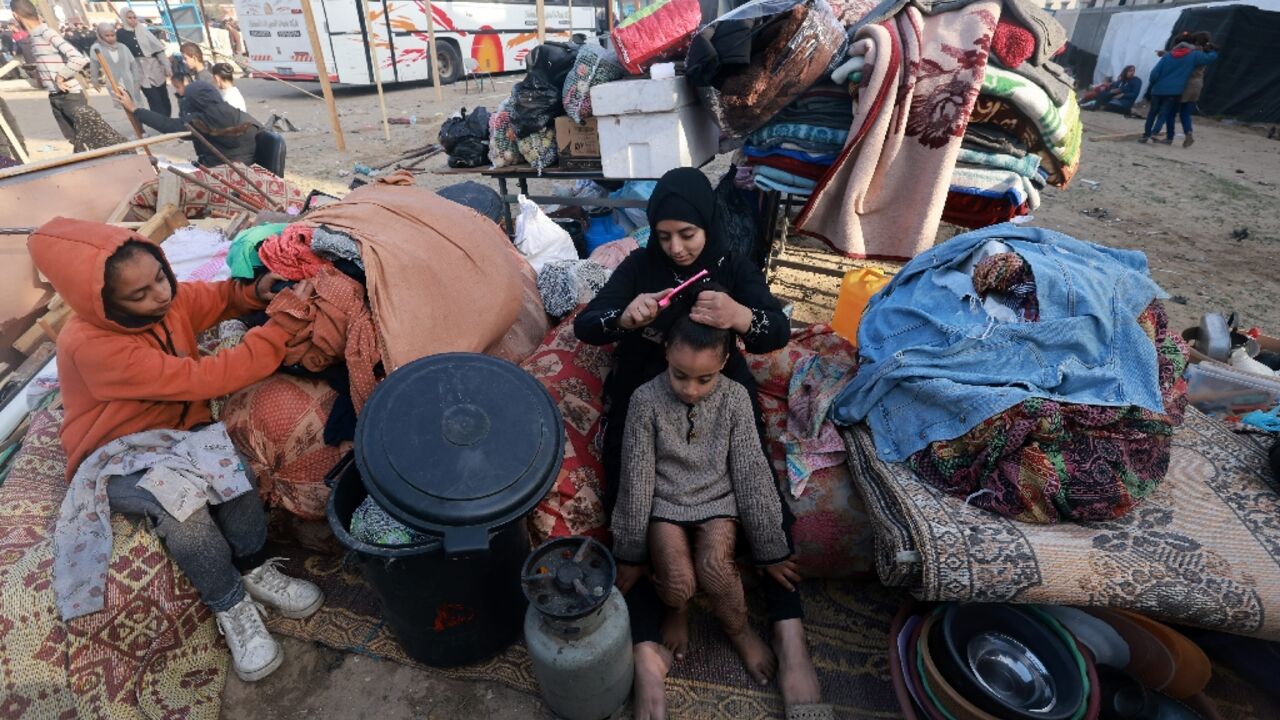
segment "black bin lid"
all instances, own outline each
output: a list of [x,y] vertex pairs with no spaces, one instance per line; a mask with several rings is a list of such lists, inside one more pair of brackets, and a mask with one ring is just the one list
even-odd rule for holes
[[565,439],[562,418],[552,397],[536,379],[512,363],[481,354],[450,353],[421,358],[399,368],[378,385],[360,413],[355,434],[356,461],[366,490],[388,513],[410,527],[441,536],[446,555],[487,551],[490,533],[527,514],[548,492],[562,465]]

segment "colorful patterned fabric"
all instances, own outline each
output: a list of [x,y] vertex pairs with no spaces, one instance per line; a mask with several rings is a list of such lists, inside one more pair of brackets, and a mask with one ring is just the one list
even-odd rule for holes
[[78,468],[64,497],[54,535],[55,561],[53,571],[55,592],[62,617],[68,620],[102,610],[112,543],[112,531],[106,485],[109,478],[144,473],[136,486],[150,493],[166,512],[181,522],[204,506],[229,500],[254,490],[223,424],[216,423],[197,431],[151,430],[119,437],[89,454]]
[[1017,138],[1022,144],[1041,158],[1041,166],[1049,172],[1048,183],[1056,187],[1066,187],[1078,169],[1080,161],[1080,148],[1084,124],[1078,122],[1078,105],[1075,111],[1077,120],[1071,127],[1065,146],[1070,161],[1062,159],[1055,154],[1055,148],[1042,140],[1038,126],[1010,102],[998,97],[980,95],[975,103],[970,122],[974,124],[991,124]]
[[230,396],[222,412],[222,418],[235,445],[249,461],[259,483],[259,491],[269,505],[281,507],[303,519],[325,519],[329,490],[323,481],[324,475],[338,463],[344,449],[326,445],[323,440],[324,427],[338,394],[326,383],[278,374]]
[[10,475],[0,489],[0,631],[0,714],[7,718],[109,718],[117,720],[170,717],[213,720],[219,717],[228,654],[209,611],[153,533],[117,514],[112,517],[113,550],[106,587],[106,611],[62,623],[56,610],[50,572],[53,561],[52,530],[66,487],[66,460],[58,436],[63,411],[56,409],[36,412]]
[[[844,577],[868,574],[875,568],[875,552],[869,515],[860,495],[855,488],[846,463],[823,467],[814,462],[799,494],[783,493],[796,519],[791,532],[797,560],[807,577]],[[790,464],[804,459],[796,453],[788,454],[789,445],[784,441],[794,424],[802,427],[814,419],[813,408],[820,407],[823,390],[833,387],[821,383],[808,388],[803,381],[797,386],[796,398],[818,399],[807,406],[797,401],[796,416],[792,417],[789,404],[796,372],[820,357],[832,367],[853,367],[856,363],[856,350],[827,325],[815,325],[793,332],[789,344],[782,350],[764,355],[747,355],[747,361],[758,386],[758,396],[765,422],[770,458],[778,477],[790,477]],[[835,449],[821,444],[824,439],[819,432],[817,452],[809,457],[834,458]],[[840,458],[846,456],[841,447]]]
[[[245,209],[194,184],[183,181],[180,188],[178,205],[186,218],[232,218]],[[279,177],[255,164],[247,169],[247,173],[267,194],[273,203],[289,207],[302,207],[305,195],[298,186]],[[260,198],[259,193],[230,168],[224,165],[211,168],[199,168],[191,174],[197,179],[223,192],[233,189],[242,195]],[[137,189],[131,201],[133,215],[145,220],[155,214],[159,190],[159,179],[146,181]]]
[[540,347],[520,365],[545,386],[555,400],[564,420],[567,441],[563,465],[552,488],[527,518],[531,543],[534,547],[549,538],[571,535],[585,535],[608,541],[608,521],[602,501],[605,478],[599,444],[603,405],[604,378],[612,368],[613,360],[610,346],[599,347],[585,344],[576,339],[573,329],[576,311],[548,333]]
[[1017,317],[1024,322],[1039,322],[1039,306],[1036,292],[1034,276],[1030,265],[1017,253],[1001,253],[985,258],[976,265],[973,272],[973,285],[984,301],[992,294],[999,294],[1014,311]]
[[[1181,425],[1186,404],[1186,382],[1182,377],[1189,351],[1179,335],[1170,331],[1163,304],[1156,300],[1139,318],[1139,323],[1156,346],[1165,413],[1161,414],[1135,407],[1108,407],[1066,404],[1035,397],[989,419],[957,439],[935,442],[909,459],[910,467],[926,482],[977,507],[1024,522],[1051,523],[1063,520],[1088,521],[1109,520],[1126,515],[1159,485],[1169,468],[1173,431]],[[1017,282],[1019,273],[1011,265],[1004,268],[988,268],[988,280],[997,275],[1003,283]]]

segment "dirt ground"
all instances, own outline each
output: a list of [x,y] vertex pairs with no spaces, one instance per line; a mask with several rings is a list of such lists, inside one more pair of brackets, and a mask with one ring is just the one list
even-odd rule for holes
[[[1199,120],[1194,147],[1137,144],[1141,121],[1110,114],[1087,114],[1083,168],[1068,191],[1047,190],[1032,222],[1083,239],[1147,252],[1154,277],[1174,297],[1168,306],[1175,328],[1192,326],[1202,313],[1238,311],[1244,324],[1280,337],[1280,282],[1280,142],[1267,139],[1267,129]],[[286,639],[287,664],[272,677],[251,686],[231,677],[226,687],[223,717],[267,720],[301,718],[547,718],[538,700],[495,683],[466,683],[363,656],[342,654],[301,641]],[[264,121],[271,113],[287,117],[300,131],[288,134],[288,177],[303,187],[342,193],[356,164],[375,165],[395,158],[399,151],[433,142],[440,123],[461,106],[496,106],[515,80],[501,77],[494,91],[464,93],[462,85],[443,88],[444,101],[436,101],[430,85],[388,89],[385,99],[392,117],[417,117],[415,125],[392,125],[390,142],[383,138],[376,94],[370,89],[343,89],[337,94],[348,152],[337,153],[323,103],[270,80],[245,80],[238,83],[254,116]],[[0,89],[22,127],[35,160],[56,157],[71,152],[58,133],[43,94],[6,81]],[[838,286],[837,277],[783,267],[773,278],[774,291],[794,304],[795,319],[809,321],[829,320]],[[835,271],[853,264],[795,240],[783,258]],[[126,119],[102,94],[90,100],[124,135],[130,135]],[[457,177],[423,174],[418,183],[432,188],[458,181]],[[166,153],[181,159],[192,155],[189,146],[166,145]],[[427,163],[427,169],[444,168],[443,156]],[[950,237],[954,230],[944,228],[939,237]]]

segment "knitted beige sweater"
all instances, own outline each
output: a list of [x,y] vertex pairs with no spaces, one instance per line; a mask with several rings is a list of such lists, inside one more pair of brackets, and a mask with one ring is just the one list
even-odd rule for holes
[[632,396],[626,423],[618,500],[612,518],[615,557],[623,562],[640,563],[647,561],[647,531],[650,520],[662,520],[680,524],[692,524],[719,517],[737,517],[744,526],[755,563],[763,565],[782,561],[791,554],[782,525],[781,501],[772,472],[762,450],[748,393],[741,384],[720,376],[713,391],[696,406],[687,406],[676,396],[665,373],[640,387]]

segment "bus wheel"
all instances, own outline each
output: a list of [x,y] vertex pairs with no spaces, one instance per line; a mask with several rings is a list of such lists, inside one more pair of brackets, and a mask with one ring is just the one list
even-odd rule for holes
[[440,42],[437,54],[437,59],[439,68],[441,84],[453,84],[462,78],[463,74],[462,58],[459,49],[450,42]]

